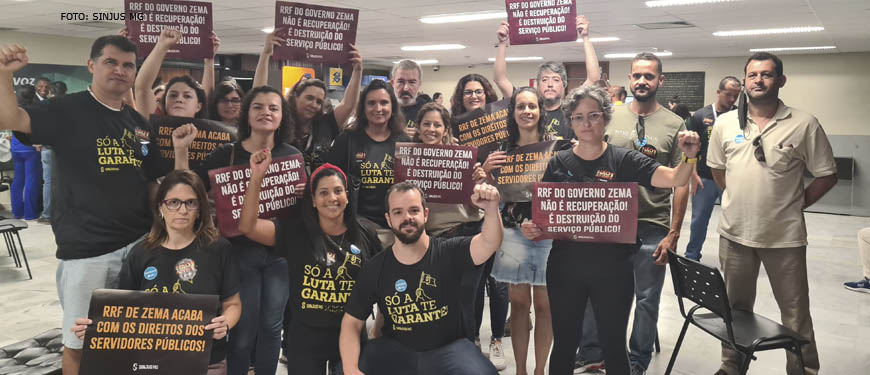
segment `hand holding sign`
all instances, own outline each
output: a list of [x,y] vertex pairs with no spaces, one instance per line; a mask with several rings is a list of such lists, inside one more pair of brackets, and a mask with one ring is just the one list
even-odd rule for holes
[[683,153],[685,155],[689,158],[695,158],[700,150],[700,137],[696,132],[692,131],[684,131],[686,130],[678,132],[678,146]]
[[220,39],[214,31],[211,32],[211,37],[213,44],[212,56],[210,57],[213,59],[217,53],[219,49],[220,45]]
[[581,37],[588,37],[589,33],[589,23],[587,19],[584,15],[581,15],[576,18],[576,26],[578,33]]
[[183,35],[180,31],[173,29],[165,29],[161,31],[157,44],[156,48],[163,48],[167,50],[176,45],[177,42],[181,39]]
[[252,179],[261,180],[265,175],[272,161],[271,152],[265,149],[251,155],[250,161],[251,173],[252,173],[251,177]]
[[533,222],[527,219],[521,224],[520,229],[521,233],[529,240],[534,240],[542,235],[543,231]]
[[212,319],[210,324],[206,325],[204,329],[207,331],[213,330],[213,339],[219,340],[226,336],[228,329],[228,327],[225,316],[221,315],[216,317]]
[[500,198],[498,190],[493,186],[484,183],[475,186],[471,199],[472,204],[482,209],[487,212],[491,212],[493,210],[498,211]]
[[279,46],[286,42],[286,38],[278,36],[278,32],[285,33],[289,30],[285,27],[286,28],[276,28],[271,32],[267,34],[264,46],[263,55],[266,56],[270,56],[273,54],[275,46]]
[[28,57],[25,48],[19,44],[14,44],[10,45],[0,46],[0,72],[7,73],[13,73],[21,69],[28,64]]
[[500,44],[509,42],[509,23],[506,21],[501,21],[501,22],[498,29],[497,28],[497,33],[498,43]]
[[197,136],[198,131],[196,127],[191,123],[187,123],[189,124],[182,125],[173,130],[172,135],[172,141],[174,149],[188,149]]
[[472,174],[472,179],[475,184],[481,184],[485,182],[487,174],[484,171],[480,163],[476,163],[474,167],[473,176]]
[[502,151],[495,151],[490,153],[487,158],[482,167],[483,170],[487,177],[491,174],[493,170],[501,167],[505,163],[507,159],[506,152]]
[[74,326],[70,330],[75,334],[78,339],[83,340],[87,329],[93,322],[91,319],[85,318],[76,318]]
[[349,57],[349,61],[353,66],[354,71],[358,73],[362,73],[362,64],[363,60],[361,55],[359,51],[354,44],[351,44],[350,47]]

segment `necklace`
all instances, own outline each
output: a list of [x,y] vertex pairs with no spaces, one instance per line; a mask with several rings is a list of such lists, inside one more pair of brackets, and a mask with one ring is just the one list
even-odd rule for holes
[[[333,236],[324,233],[326,238],[330,244],[338,249],[337,252],[342,254],[343,250],[343,245],[344,241],[347,231],[344,232],[337,244]],[[337,258],[336,253],[328,249],[327,252],[327,257],[326,262],[327,266],[331,266],[335,263]]]

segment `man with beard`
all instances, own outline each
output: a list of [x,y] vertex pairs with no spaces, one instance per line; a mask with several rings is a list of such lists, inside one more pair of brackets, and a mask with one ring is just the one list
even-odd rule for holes
[[419,64],[412,60],[405,59],[396,63],[392,69],[390,77],[390,82],[396,94],[401,106],[403,118],[406,120],[406,133],[409,138],[413,139],[417,132],[418,125],[415,121],[418,111],[422,106],[430,101],[424,97],[418,96],[419,91],[422,84],[422,70]]
[[[446,239],[428,236],[425,229],[429,213],[423,192],[414,184],[403,182],[392,186],[386,194],[387,220],[398,241],[385,251],[381,252],[364,265],[346,305],[339,343],[345,375],[373,374],[497,374],[497,371],[466,336],[461,311],[461,301],[476,291],[463,289],[460,282],[463,274],[486,262],[502,244],[503,230],[498,204],[500,196],[497,189],[484,183],[475,186],[471,202],[485,211],[481,233],[471,237],[457,237]],[[375,302],[380,315],[384,317],[383,337],[368,342],[360,349],[360,334]]]
[[[780,311],[782,324],[811,342],[802,346],[803,370],[796,355],[787,352],[787,374],[817,374],[820,367],[809,305],[806,246],[807,234],[803,210],[817,201],[837,183],[836,166],[830,144],[818,120],[810,114],[785,105],[778,97],[779,90],[786,84],[782,61],[773,54],[762,52],[751,55],[745,66],[744,90],[749,100],[737,110],[723,114],[713,129],[707,155],[707,163],[717,184],[723,189],[722,208],[719,229],[719,257],[731,308],[749,311],[753,310],[759,266],[763,264]],[[738,353],[723,345],[721,368],[716,375],[735,375],[744,358]],[[803,177],[805,168],[816,178],[805,188]]]
[[[538,67],[536,86],[538,91],[544,99],[544,112],[545,130],[556,138],[569,140],[576,137],[561,107],[563,98],[568,84],[567,73],[564,64],[549,60]],[[509,26],[507,21],[502,21],[497,31],[498,41],[496,59],[494,66],[494,81],[504,97],[509,98],[513,95],[515,88],[507,77],[507,49],[509,42]],[[593,46],[589,39],[589,23],[585,16],[576,17],[576,29],[583,42],[587,77],[582,85],[591,85],[599,81],[601,75],[598,60]]]
[[692,213],[690,238],[686,249],[685,256],[696,261],[700,260],[702,247],[706,237],[708,225],[716,200],[720,198],[722,193],[713,180],[712,173],[705,163],[709,140],[714,125],[718,117],[725,113],[734,109],[734,105],[740,92],[741,84],[737,78],[732,76],[726,76],[720,82],[715,102],[696,111],[687,122],[687,129],[698,133],[701,141],[701,150],[698,157],[699,161],[691,181]]
[[[689,192],[688,184],[673,189],[639,189],[638,229],[638,251],[633,260],[635,279],[635,290],[636,300],[633,325],[629,344],[632,375],[644,374],[649,364],[656,335],[659,305],[666,269],[668,251],[676,248],[687,204]],[[629,87],[635,99],[628,105],[614,106],[612,119],[605,137],[610,144],[636,150],[666,166],[673,167],[679,165],[683,156],[677,146],[678,132],[685,130],[684,120],[659,104],[656,98],[657,89],[663,84],[662,63],[658,57],[650,53],[640,53],[633,59],[629,79]],[[596,332],[584,329],[581,350],[586,346],[598,347]],[[673,192],[673,217],[671,217],[671,196]],[[588,361],[595,358],[583,358]]]

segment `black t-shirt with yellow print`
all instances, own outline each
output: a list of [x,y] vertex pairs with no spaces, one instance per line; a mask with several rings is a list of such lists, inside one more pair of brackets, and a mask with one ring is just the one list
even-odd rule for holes
[[[216,243],[202,248],[192,243],[183,249],[173,250],[162,247],[147,250],[141,242],[133,247],[125,260],[120,273],[119,289],[166,293],[218,295],[221,302],[238,293],[240,278],[237,262],[233,258],[232,247],[227,240],[220,238]],[[210,364],[222,361],[226,356],[226,338],[213,341]]]
[[396,340],[403,345],[420,352],[439,348],[465,336],[462,324],[461,307],[462,293],[474,293],[474,291],[463,291],[460,282],[463,274],[475,266],[470,254],[471,237],[461,237],[446,239],[430,237],[430,243],[426,253],[420,261],[412,265],[403,265],[395,258],[392,247],[377,255],[364,266],[345,309],[348,314],[362,320],[366,319],[371,312],[371,306],[377,302],[379,311],[384,317],[383,335]]
[[324,236],[320,233],[314,234],[310,232],[299,218],[288,218],[275,221],[276,239],[275,250],[287,258],[288,269],[290,278],[290,306],[294,323],[300,323],[310,327],[325,328],[339,328],[345,309],[345,305],[358,279],[360,269],[372,255],[382,251],[376,233],[360,225],[357,238],[352,238],[347,231],[345,235],[323,240],[327,245],[327,252],[325,262],[316,260],[312,250],[315,236]]

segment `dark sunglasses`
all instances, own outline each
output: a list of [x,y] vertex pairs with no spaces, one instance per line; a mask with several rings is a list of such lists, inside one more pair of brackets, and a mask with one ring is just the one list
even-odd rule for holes
[[754,157],[760,162],[766,162],[766,159],[762,145],[762,142],[761,135],[759,135],[752,141],[752,145],[756,147],[754,151]]
[[646,146],[647,142],[645,135],[645,130],[644,117],[638,115],[638,120],[636,124],[636,128],[637,136],[636,144],[640,147]]

